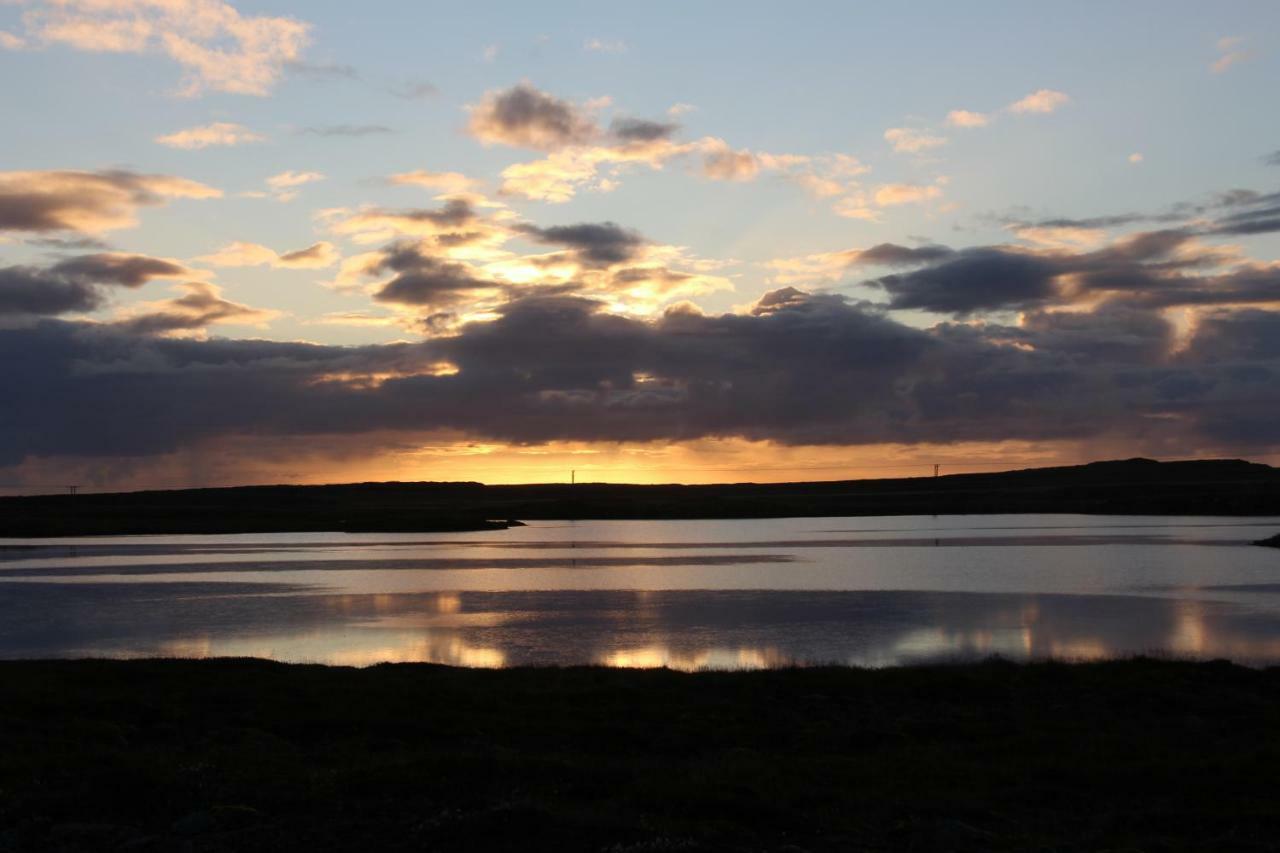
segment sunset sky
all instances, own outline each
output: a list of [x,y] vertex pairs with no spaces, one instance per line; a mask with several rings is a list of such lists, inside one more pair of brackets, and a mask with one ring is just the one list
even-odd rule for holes
[[183,0],[0,0],[0,488],[40,491],[71,482],[98,489],[379,479],[541,482],[567,479],[641,482],[830,479],[1070,463],[1127,456],[1280,458],[1280,3],[1032,3],[851,5],[847,3],[449,4]]

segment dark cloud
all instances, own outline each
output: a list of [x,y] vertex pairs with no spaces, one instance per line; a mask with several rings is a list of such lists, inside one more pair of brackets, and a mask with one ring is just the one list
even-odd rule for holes
[[87,312],[98,308],[104,300],[102,294],[88,282],[60,277],[45,270],[24,266],[0,267],[0,317],[8,315],[54,315],[72,312]]
[[1264,164],[1274,166],[1280,166],[1280,150],[1276,150],[1267,155],[1262,158]]
[[1280,194],[1263,194],[1249,189],[1233,189],[1212,194],[1207,200],[1179,202],[1163,212],[1135,212],[1091,217],[1075,218],[1066,217],[1036,218],[1025,215],[1010,215],[994,217],[995,221],[1014,230],[1033,228],[1059,228],[1108,229],[1140,224],[1153,224],[1186,223],[1193,218],[1218,216],[1225,210],[1280,200]]
[[1263,195],[1254,194],[1231,205],[1234,208],[1245,208],[1219,218],[1204,232],[1208,234],[1242,236],[1280,232],[1280,192]]
[[927,245],[915,247],[908,247],[890,243],[881,243],[859,253],[855,259],[855,263],[867,265],[898,266],[909,266],[939,261],[949,258],[954,254],[954,250],[942,245]]
[[[0,419],[0,464],[29,456],[153,455],[225,435],[294,436],[301,450],[311,435],[363,435],[444,430],[496,441],[601,440],[675,440],[731,435],[793,444],[1081,439],[1153,442],[1184,452],[1230,441],[1232,446],[1280,446],[1280,383],[1275,383],[1280,332],[1274,311],[1211,311],[1186,347],[1176,347],[1169,324],[1151,312],[1118,304],[1072,315],[1032,311],[1022,326],[947,323],[931,330],[908,327],[872,308],[836,297],[786,289],[765,295],[750,313],[711,315],[676,308],[648,321],[610,313],[598,302],[569,295],[540,295],[509,302],[493,322],[458,325],[446,310],[426,315],[450,333],[415,344],[345,347],[253,340],[181,340],[136,334],[159,331],[156,319],[145,329],[52,321],[0,330],[0,393],[11,416]],[[447,374],[429,369],[443,361],[457,368]],[[421,266],[400,256],[399,267]]]
[[1238,310],[1217,310],[1205,313],[1198,320],[1196,333],[1187,355],[1189,361],[1236,362],[1277,362],[1276,367],[1280,368],[1280,312],[1255,309]]
[[153,335],[181,331],[201,330],[215,323],[231,321],[256,322],[267,318],[267,313],[223,298],[216,287],[204,283],[192,282],[181,286],[187,291],[185,295],[160,304],[158,309],[134,316],[114,324],[128,333],[139,335]]
[[387,247],[379,261],[369,270],[370,274],[393,272],[398,273],[374,294],[374,299],[381,302],[436,309],[448,308],[476,291],[494,288],[497,284],[478,278],[467,265],[426,255],[419,244],[400,243]]
[[1180,221],[1186,217],[1181,214],[1154,214],[1129,213],[1104,216],[1080,218],[1070,218],[1062,217],[1032,220],[1004,218],[1001,222],[1015,228],[1067,228],[1100,229],[1121,227],[1140,223]]
[[609,129],[610,134],[617,139],[624,142],[649,142],[657,140],[670,138],[680,127],[679,123],[663,122],[626,117],[614,119],[610,124]]
[[527,83],[522,83],[505,90],[488,93],[480,104],[471,108],[469,132],[481,141],[542,150],[551,150],[569,145],[590,143],[599,136],[599,129],[593,120],[574,104],[541,91]]
[[317,63],[298,60],[285,61],[284,68],[293,75],[316,81],[343,79],[357,80],[360,76],[358,71],[353,65],[334,63]]
[[29,238],[23,241],[29,245],[61,251],[105,250],[111,247],[103,241],[88,237],[68,238],[43,237],[41,238]]
[[639,233],[612,222],[584,223],[543,228],[531,225],[520,226],[517,231],[540,243],[561,246],[572,250],[583,265],[591,267],[604,267],[633,260],[647,241]]
[[464,265],[425,258],[422,266],[400,274],[383,286],[373,297],[378,301],[405,305],[439,307],[457,303],[467,292],[494,286],[473,276]]
[[[1280,302],[1280,273],[1268,267],[1238,267],[1227,272],[1205,272],[1222,264],[1223,256],[1219,251],[1193,243],[1200,232],[1186,227],[1136,233],[1101,249],[1087,252],[1033,251],[1007,246],[978,246],[952,252],[941,247],[923,247],[926,253],[936,252],[940,260],[912,271],[879,277],[867,283],[887,291],[891,309],[915,309],[964,316],[986,311],[1021,310],[1114,299],[1145,308],[1184,306],[1269,303]],[[886,244],[869,250],[908,263],[912,251]]]
[[107,301],[101,286],[138,287],[155,278],[187,274],[186,268],[173,262],[141,255],[103,253],[78,256],[61,260],[46,268],[19,266],[0,268],[0,315],[52,315],[95,310]]
[[980,311],[1016,309],[1043,305],[1056,300],[1061,293],[1055,279],[1063,272],[1060,264],[1051,259],[1001,247],[980,247],[960,251],[942,263],[908,273],[889,275],[873,280],[873,284],[884,289],[890,296],[889,307],[896,309],[920,309],[935,312],[965,315]]
[[302,128],[298,133],[302,135],[310,135],[322,137],[360,137],[374,135],[391,134],[397,132],[388,126],[375,124],[335,124]]
[[279,261],[286,265],[293,264],[307,266],[306,262],[319,261],[327,258],[333,251],[332,245],[322,241],[302,249],[284,253],[279,256]]
[[58,262],[49,269],[53,274],[100,284],[111,284],[134,288],[138,287],[155,278],[186,275],[189,271],[184,267],[171,261],[142,255],[107,253],[76,256]]
[[416,209],[400,211],[374,211],[374,213],[398,218],[408,222],[429,223],[440,228],[458,229],[479,221],[480,217],[468,200],[455,198],[448,200],[440,209]]
[[1024,314],[1021,326],[1007,329],[1008,339],[1028,344],[1040,352],[1063,354],[1078,364],[1157,364],[1164,354],[1170,351],[1174,342],[1174,329],[1167,320],[1154,311],[1118,304],[1105,304],[1093,311],[1034,311]]
[[56,171],[0,172],[0,231],[46,232],[63,230],[97,232],[132,225],[137,207],[163,204],[169,198],[212,198],[220,195],[219,191],[193,181],[161,175],[147,175],[124,171],[85,172],[64,170]]

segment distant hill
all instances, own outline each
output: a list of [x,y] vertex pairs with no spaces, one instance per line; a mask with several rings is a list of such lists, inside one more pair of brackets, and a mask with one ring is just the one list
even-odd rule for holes
[[505,527],[507,519],[671,519],[930,514],[1047,513],[1231,515],[1280,515],[1280,469],[1240,460],[1161,462],[1141,458],[1073,466],[912,478],[757,484],[677,485],[557,484],[489,486],[478,483],[393,482],[310,486],[253,486],[228,488],[0,498],[0,536],[331,531],[365,532],[473,530]]

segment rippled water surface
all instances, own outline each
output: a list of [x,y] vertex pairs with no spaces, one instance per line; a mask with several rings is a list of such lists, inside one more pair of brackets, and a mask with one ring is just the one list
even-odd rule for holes
[[1093,658],[1149,652],[1280,664],[1280,551],[1248,544],[1280,530],[1280,519],[1191,518],[1044,515],[783,519],[706,521],[541,521],[512,530],[448,534],[296,534],[0,540],[0,657],[251,655],[285,660],[364,665],[384,661],[423,661],[482,666],[589,663],[690,668],[752,667],[831,662],[874,665],[1001,655],[1012,658]]

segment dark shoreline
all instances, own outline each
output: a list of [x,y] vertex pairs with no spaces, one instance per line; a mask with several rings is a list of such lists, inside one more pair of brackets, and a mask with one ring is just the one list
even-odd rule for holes
[[1280,810],[1273,799],[1280,756],[1280,670],[1148,659],[1082,664],[1000,662],[871,670],[824,668],[699,673],[591,668],[478,670],[407,664],[355,669],[217,658],[213,660],[0,661],[0,850],[560,850],[564,851],[767,850],[1273,850],[1280,846]]
[[1237,460],[1169,462],[1135,459],[1067,467],[916,478],[759,484],[673,485],[558,484],[491,486],[478,483],[367,483],[314,486],[261,486],[104,494],[54,495],[0,498],[0,537],[299,532],[448,532],[502,529],[525,520],[574,519],[726,519],[833,516],[1066,513],[1128,515],[1280,516],[1280,468]]

